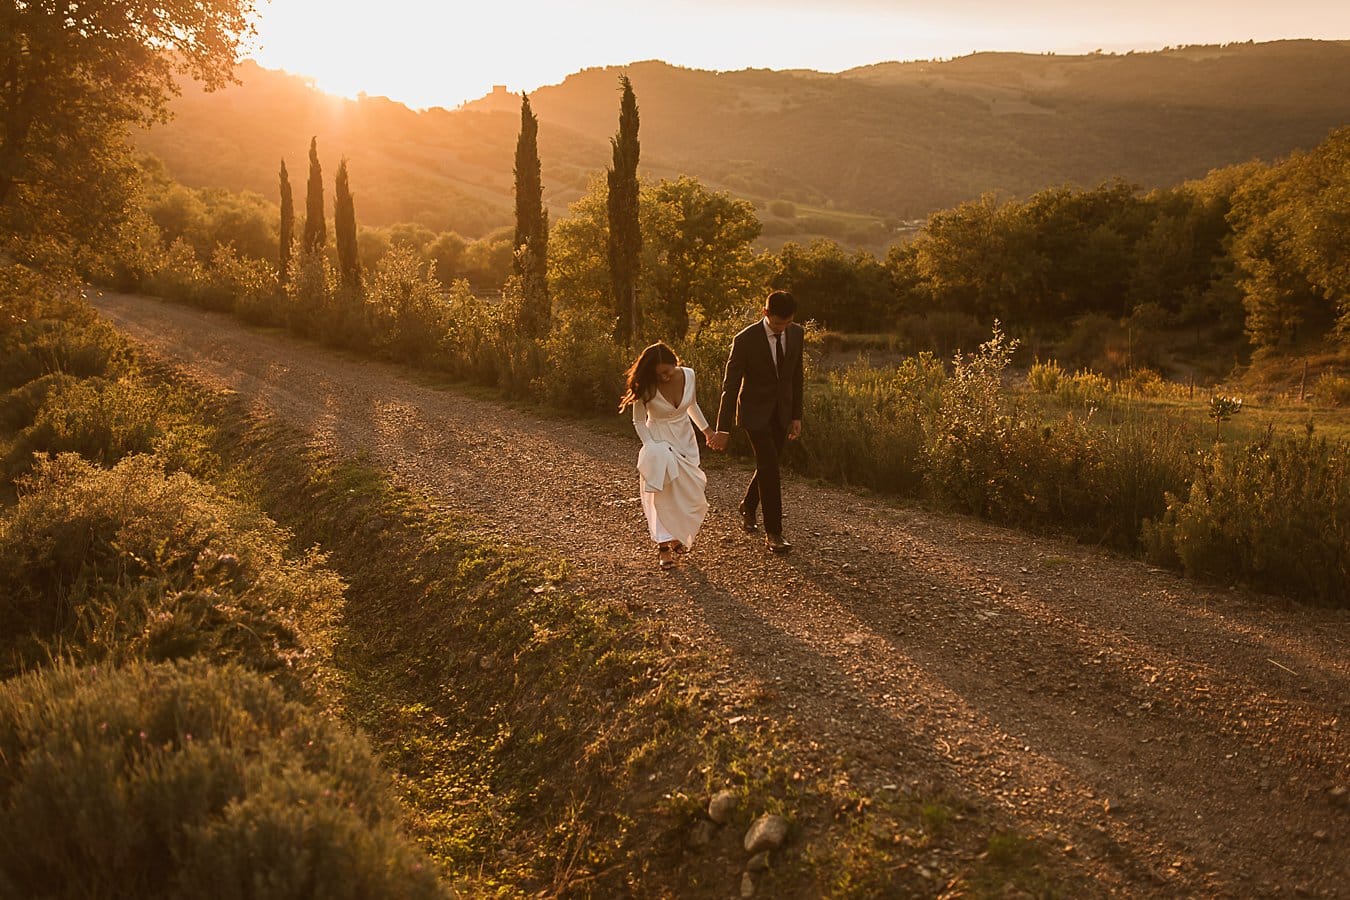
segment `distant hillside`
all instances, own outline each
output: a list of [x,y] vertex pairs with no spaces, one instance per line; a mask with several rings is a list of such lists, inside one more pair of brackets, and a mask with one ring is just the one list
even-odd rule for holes
[[[1115,55],[1072,56],[984,53],[942,62],[883,63],[832,75],[806,71],[707,72],[652,62],[586,70],[530,95],[541,125],[539,138],[547,196],[556,218],[609,160],[608,140],[617,125],[617,74],[627,71],[639,95],[644,174],[658,177],[686,173],[760,202],[791,200],[804,219],[844,210],[893,220],[918,218],[994,189],[1019,196],[1066,182],[1089,187],[1117,175],[1147,187],[1172,185],[1216,167],[1255,158],[1270,160],[1316,144],[1333,128],[1350,122],[1350,42],[1289,41]],[[514,142],[519,125],[518,96],[495,94],[457,109],[416,112],[384,98],[338,99],[320,93],[303,79],[245,64],[238,73],[245,84],[210,96],[191,89],[175,105],[176,121],[140,136],[140,146],[162,157],[176,177],[195,186],[217,185],[275,196],[277,163],[285,155],[295,183],[303,186],[308,139],[316,133],[326,171],[334,172],[340,155],[349,157],[360,220],[371,225],[410,220],[474,235],[510,221]]]

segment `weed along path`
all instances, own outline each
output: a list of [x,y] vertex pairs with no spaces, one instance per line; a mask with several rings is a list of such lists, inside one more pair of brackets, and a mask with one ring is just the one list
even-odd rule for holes
[[[635,440],[427,385],[396,366],[349,358],[285,335],[249,329],[228,318],[130,295],[95,297],[96,308],[137,341],[308,433],[317,444],[341,454],[364,454],[437,502],[464,511],[508,543],[537,547],[572,562],[575,587],[631,605],[659,622],[673,643],[698,649],[716,670],[720,719],[728,730],[778,722],[804,783],[829,783],[868,806],[909,795],[950,799],[934,816],[975,816],[1048,847],[1039,864],[1068,876],[1076,892],[1138,896],[1348,896],[1350,883],[1350,615],[1298,608],[1239,592],[1199,586],[1132,560],[959,517],[928,512],[789,476],[784,489],[793,555],[774,558],[738,529],[735,505],[747,474],[742,462],[710,460],[710,513],[700,544],[672,574],[658,573],[636,496]],[[933,896],[948,892],[966,849],[935,843],[920,867]],[[845,810],[794,809],[787,851],[838,820]]]

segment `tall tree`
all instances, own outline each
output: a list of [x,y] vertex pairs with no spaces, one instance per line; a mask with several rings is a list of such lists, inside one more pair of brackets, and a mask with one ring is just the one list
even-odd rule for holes
[[309,175],[307,184],[306,207],[306,218],[303,239],[303,248],[305,252],[321,251],[326,245],[327,235],[324,214],[323,189],[322,174],[317,152],[317,137],[312,137],[309,153]]
[[279,175],[280,189],[280,227],[278,267],[279,281],[283,284],[287,282],[294,240],[294,211],[292,191],[285,162],[282,158]]
[[538,121],[531,110],[528,95],[522,94],[521,127],[515,154],[515,216],[514,257],[515,273],[521,280],[524,297],[521,326],[529,333],[537,335],[547,331],[551,314],[547,278],[547,252],[548,230],[547,211],[543,205],[541,166],[537,146]]
[[617,317],[616,339],[625,347],[634,344],[640,331],[637,291],[642,243],[639,221],[639,189],[637,172],[640,150],[638,137],[639,121],[638,108],[630,80],[626,75],[620,75],[622,94],[618,133],[612,140],[613,166],[607,170],[608,195],[607,202],[609,229],[608,250],[614,306]]
[[[210,90],[230,82],[240,46],[253,32],[254,0],[28,0],[0,4],[0,219],[6,229],[40,230],[52,237],[79,239],[113,232],[118,222],[107,217],[129,214],[132,197],[122,186],[132,181],[134,165],[127,138],[128,128],[167,120],[167,100],[177,93],[180,76],[196,77]],[[110,192],[119,199],[115,209],[109,202]]]
[[340,273],[343,283],[352,287],[359,287],[361,279],[360,265],[357,244],[353,196],[350,191],[346,158],[342,157],[335,179],[335,195],[334,230]]

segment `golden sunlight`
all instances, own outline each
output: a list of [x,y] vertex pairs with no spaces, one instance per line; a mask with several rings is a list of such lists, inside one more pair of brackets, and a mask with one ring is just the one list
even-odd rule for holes
[[1086,5],[1065,0],[1032,0],[1014,7],[992,0],[960,0],[944,4],[866,0],[672,0],[662,4],[592,0],[564,3],[523,0],[509,4],[450,4],[397,0],[375,4],[313,0],[278,0],[260,10],[258,47],[254,55],[261,65],[311,77],[321,89],[346,96],[385,95],[415,107],[454,106],[487,93],[497,83],[519,92],[554,83],[583,68],[654,59],[701,69],[798,68],[833,71],[889,60],[947,58],[983,50],[1070,53],[1157,49],[1167,45],[1308,37],[1337,38],[1350,32],[1350,5],[1336,0],[1296,0],[1291,4],[1234,7],[1216,0],[1179,4],[1153,0]]

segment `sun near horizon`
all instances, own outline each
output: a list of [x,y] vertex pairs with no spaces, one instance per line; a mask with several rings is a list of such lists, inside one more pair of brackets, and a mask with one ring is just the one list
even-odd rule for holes
[[249,55],[261,65],[306,77],[325,92],[353,98],[361,94],[387,97],[415,108],[452,107],[487,94],[497,84],[519,93],[557,82],[582,69],[652,59],[694,68],[722,71],[750,68],[803,69],[833,72],[889,60],[944,59],[981,51],[1084,53],[1156,50],[1168,46],[1302,38],[1335,40],[1350,38],[1350,4],[1339,0],[1302,0],[1239,6],[1222,0],[1139,0],[1088,5],[1071,0],[1027,0],[1013,8],[997,0],[723,0],[672,0],[664,3],[579,0],[566,4],[524,0],[511,4],[445,4],[411,0],[386,0],[373,10],[367,3],[277,0],[259,7],[257,41]]

